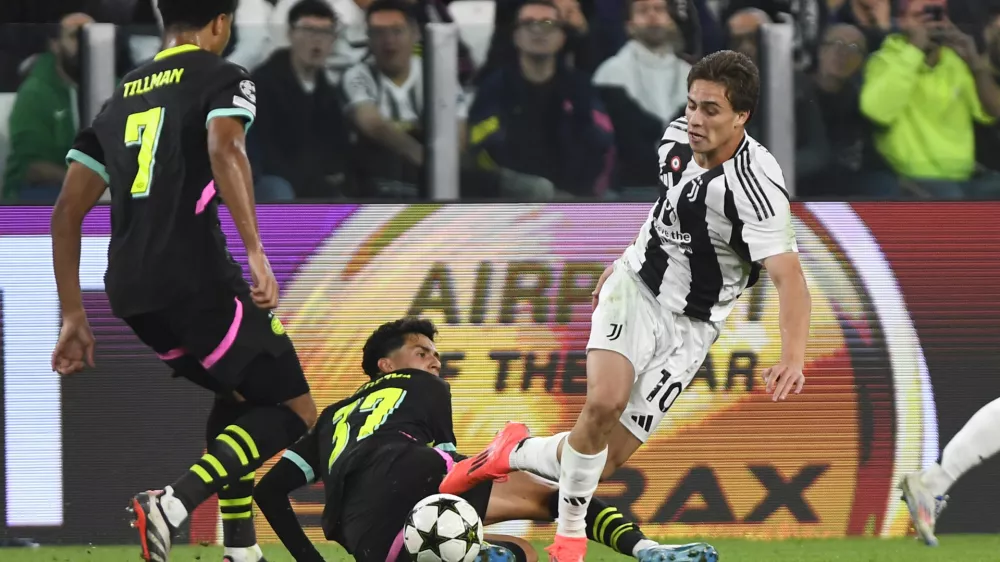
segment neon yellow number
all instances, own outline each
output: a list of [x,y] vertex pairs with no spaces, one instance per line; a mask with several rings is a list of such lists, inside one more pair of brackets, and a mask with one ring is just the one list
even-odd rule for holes
[[350,424],[347,420],[355,410],[368,414],[358,433],[357,440],[363,439],[371,435],[386,422],[388,418],[402,402],[406,395],[406,390],[388,387],[373,392],[364,398],[355,401],[341,408],[336,412],[331,421],[335,425],[332,439],[334,445],[328,463],[328,471],[343,452],[350,440]]
[[364,423],[359,431],[357,439],[361,440],[371,435],[385,423],[387,419],[401,403],[405,397],[407,391],[397,388],[384,388],[367,396],[361,404],[360,411],[369,413]]
[[164,108],[156,107],[146,111],[130,114],[127,119],[124,140],[126,146],[139,146],[138,159],[138,169],[130,190],[132,197],[139,198],[148,196],[150,186],[152,182],[152,175],[155,163],[155,155],[163,123]]
[[334,425],[334,431],[332,439],[334,445],[328,463],[328,470],[332,467],[334,463],[346,447],[350,436],[350,425],[347,419],[357,405],[357,400],[339,409],[331,420]]

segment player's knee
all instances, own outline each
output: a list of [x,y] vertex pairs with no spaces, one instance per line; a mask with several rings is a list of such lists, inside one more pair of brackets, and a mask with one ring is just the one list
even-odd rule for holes
[[592,425],[604,432],[612,427],[618,420],[627,405],[627,400],[617,400],[614,396],[600,395],[598,396],[588,396],[584,409],[584,414]]

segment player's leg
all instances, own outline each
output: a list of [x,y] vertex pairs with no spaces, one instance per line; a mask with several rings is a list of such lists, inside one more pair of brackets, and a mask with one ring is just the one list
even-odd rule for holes
[[[609,547],[619,553],[634,557],[641,561],[651,561],[670,560],[672,555],[677,561],[686,559],[712,561],[718,558],[712,546],[702,543],[694,543],[686,545],[661,545],[645,536],[635,521],[625,513],[595,496],[590,502],[586,518],[587,539]],[[558,486],[554,483],[524,472],[514,472],[504,481],[494,483],[489,490],[489,501],[483,521],[487,525],[515,520],[552,521],[558,517]],[[463,496],[476,506],[483,484]]]
[[578,562],[583,559],[587,546],[586,518],[591,498],[596,490],[609,458],[609,439],[630,400],[637,375],[643,373],[663,346],[664,328],[654,311],[659,311],[659,304],[644,292],[638,281],[623,268],[617,267],[602,287],[598,305],[593,314],[590,338],[587,345],[587,395],[585,404],[572,430],[563,442],[560,454],[559,493],[557,528],[554,544],[548,549],[551,559],[561,562]]
[[629,401],[637,367],[640,373],[653,358],[660,343],[662,329],[651,309],[660,307],[651,296],[647,299],[638,283],[624,268],[616,268],[601,288],[599,303],[593,314],[587,361],[588,388],[585,405],[572,431],[567,435],[524,441],[528,431],[520,424],[508,424],[484,453],[462,462],[442,480],[441,492],[461,493],[481,481],[518,469],[552,477],[556,467],[562,501],[557,526],[556,542],[550,550],[550,557],[561,562],[577,562],[586,553],[585,519],[590,499],[597,487],[609,457],[609,437]]
[[[243,476],[236,482],[227,485],[218,491],[219,508],[223,526],[224,562],[265,562],[257,541],[253,518],[253,492],[255,472],[251,471]],[[253,405],[230,396],[229,397],[218,395],[207,420],[206,431],[206,442],[210,445],[226,428],[252,409]]]
[[171,486],[167,487],[161,501],[171,526],[175,528],[202,502],[228,485],[239,484],[241,478],[254,471],[271,457],[297,440],[315,421],[315,412],[302,369],[293,350],[276,357],[265,354],[258,355],[244,370],[244,380],[237,389],[251,407],[232,423],[226,426],[208,446],[208,452],[183,476]]
[[[562,454],[563,443],[570,432],[565,432],[547,437],[530,437],[517,441],[517,445],[511,450],[509,457],[509,467],[505,472],[522,470],[552,481],[558,480],[560,473],[560,461]],[[609,477],[633,455],[643,443],[627,428],[621,424],[616,424],[611,430],[608,439],[608,456],[601,478],[603,480]]]
[[[198,505],[225,486],[232,485],[299,438],[315,421],[316,413],[302,369],[293,347],[282,329],[278,330],[267,313],[256,308],[248,298],[227,300],[209,309],[184,310],[184,306],[168,312],[171,332],[178,334],[184,352],[198,359],[203,369],[222,387],[236,390],[253,407],[224,429],[209,445],[207,453],[179,479],[159,493],[142,493],[134,498],[131,506],[144,543],[144,555],[150,560],[163,560],[169,551],[169,537]],[[150,542],[156,552],[147,550]]]
[[[613,411],[617,416],[603,435],[605,442],[612,443],[616,450],[600,465],[606,475],[625,462],[638,447],[648,439],[674,402],[693,379],[719,333],[717,325],[698,321],[682,315],[663,313],[649,320],[640,309],[635,316],[641,321],[646,318],[646,330],[654,336],[654,344],[648,344],[653,356],[644,356],[636,349],[631,356],[642,358],[631,363],[642,366],[626,400],[626,406]],[[602,470],[591,466],[586,473],[571,461],[576,449],[572,432],[564,443],[561,454],[560,497],[556,542],[550,551],[557,560],[576,560],[580,539],[574,535],[567,541],[565,529],[576,532],[587,513],[585,506],[582,510],[569,498],[578,497],[581,491],[596,490]],[[703,543],[689,545],[661,546],[647,554],[647,559],[672,555],[676,558],[702,556],[708,561],[717,556],[711,546]],[[588,358],[608,344],[595,337],[592,333]],[[585,420],[584,414],[576,427],[603,428],[604,421]],[[588,387],[588,398],[598,392],[613,393],[609,386],[602,389]],[[599,366],[592,371],[588,361],[588,382],[592,373],[602,373]],[[584,476],[588,478],[586,487],[578,485]]]
[[[572,430],[563,442],[560,457],[559,498],[556,538],[554,544],[549,548],[550,558],[562,562],[577,562],[582,560],[586,550],[586,516],[591,499],[596,490],[608,459],[608,439],[628,401],[634,377],[632,362],[625,356],[615,351],[593,348],[588,351],[587,360],[588,389],[586,402]],[[603,331],[604,326],[594,326]]]
[[[607,456],[609,464],[603,474],[609,475],[635,451],[640,443],[616,427],[616,421],[628,398],[635,376],[634,365],[644,366],[652,357],[657,344],[656,320],[648,306],[659,306],[652,297],[646,299],[636,281],[624,269],[616,269],[602,287],[599,304],[592,317],[591,337],[588,343],[588,388],[586,405],[578,420],[577,434],[583,431],[598,436],[597,441],[606,441],[610,431],[625,438],[612,440]],[[519,423],[508,423],[482,454],[459,462],[443,481],[440,492],[459,494],[489,479],[496,479],[512,471],[526,471],[554,481],[560,478],[564,444],[569,432],[543,437],[530,437],[526,426]]]
[[450,464],[448,455],[430,447],[414,443],[393,443],[370,455],[374,460],[353,470],[344,483],[345,494],[341,509],[340,532],[344,539],[341,543],[355,558],[356,562],[409,562],[410,558],[404,547],[403,534],[406,520],[413,507],[426,497],[437,493],[437,485]]
[[971,469],[1000,452],[1000,397],[978,410],[944,448],[939,462],[923,470],[905,476],[900,486],[918,534],[927,545],[937,545],[934,529],[939,512],[944,506],[947,492],[955,482]]

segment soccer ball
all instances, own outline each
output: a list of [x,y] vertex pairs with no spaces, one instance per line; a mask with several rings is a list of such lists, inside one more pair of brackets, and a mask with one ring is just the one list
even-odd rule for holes
[[483,525],[474,507],[465,500],[457,496],[445,494],[435,494],[424,499],[415,506],[408,516],[404,528],[404,546],[415,562],[473,562],[477,557],[483,544]]

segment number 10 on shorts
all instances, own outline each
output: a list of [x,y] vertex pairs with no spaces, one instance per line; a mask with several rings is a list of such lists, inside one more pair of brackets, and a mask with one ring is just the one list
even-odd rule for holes
[[[677,381],[671,383],[661,395],[658,406],[662,413],[666,413],[683,390],[683,385]],[[648,402],[653,402],[672,375],[665,369],[661,370],[662,377],[646,398]]]

